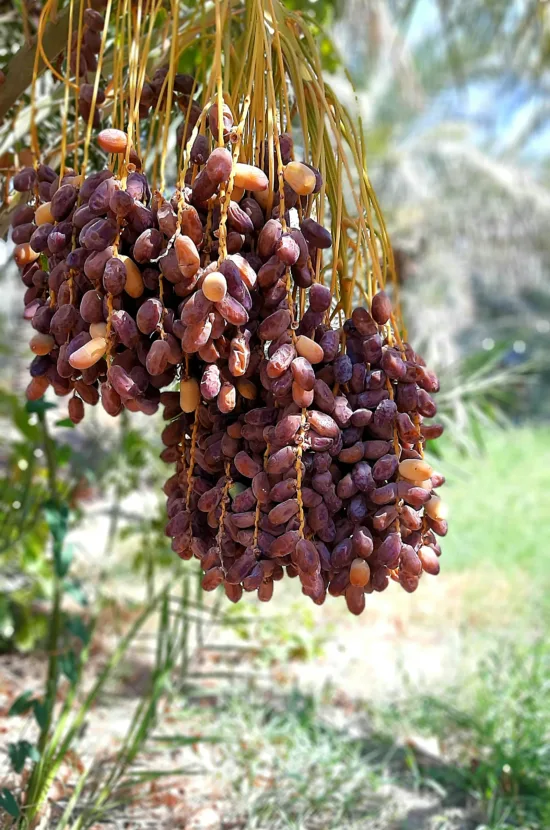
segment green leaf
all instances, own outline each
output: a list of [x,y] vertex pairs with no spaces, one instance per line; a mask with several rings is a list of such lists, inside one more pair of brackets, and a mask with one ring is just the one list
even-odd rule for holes
[[55,422],[55,426],[66,428],[74,429],[75,425],[73,421],[69,418],[65,418],[59,420]]
[[59,663],[61,672],[67,677],[72,686],[76,685],[78,678],[78,659],[76,654],[72,649],[61,656]]
[[44,515],[49,527],[50,531],[55,542],[62,543],[67,532],[69,509],[66,504],[58,504],[53,501],[46,501],[43,506]]
[[48,402],[43,399],[40,399],[36,401],[26,401],[25,408],[28,413],[44,414],[47,410],[51,409],[56,408],[56,404]]
[[161,27],[165,22],[167,17],[167,13],[165,9],[161,8],[157,13],[155,20],[155,29]]
[[64,546],[64,541],[68,527],[69,507],[65,504],[58,504],[53,501],[48,501],[43,506],[44,515],[53,539],[54,564],[57,576],[61,577],[65,576],[68,570],[73,554],[73,550],[71,545]]
[[70,596],[79,604],[84,607],[88,605],[88,600],[83,587],[78,580],[68,580],[64,582],[64,590],[66,594]]
[[47,708],[44,702],[40,700],[36,699],[33,702],[33,710],[36,722],[41,730],[45,729],[46,727],[48,716]]
[[198,61],[199,49],[195,46],[190,46],[183,50],[178,62],[178,73],[193,73],[196,69],[196,65]]
[[229,495],[232,500],[236,498],[239,494],[243,492],[246,488],[244,484],[237,482],[232,484],[228,491]]
[[13,703],[8,712],[8,716],[14,716],[24,714],[32,708],[34,704],[31,691],[27,690],[18,697]]
[[25,438],[34,443],[38,441],[40,432],[38,426],[29,423],[29,414],[24,408],[17,408],[13,414],[13,419],[14,423],[17,428]]
[[339,59],[331,40],[325,37],[320,41],[320,51],[323,68],[330,72],[335,73],[339,67]]
[[56,459],[58,466],[64,466],[71,460],[72,454],[72,449],[69,445],[64,444],[60,445],[57,445],[55,452]]
[[55,557],[55,564],[56,572],[60,578],[64,577],[67,573],[74,556],[74,551],[75,549],[73,544],[65,544],[61,549],[58,556]]
[[15,798],[11,792],[6,788],[2,788],[0,791],[0,809],[2,809],[14,818],[18,818],[20,814],[19,807]]
[[81,618],[77,616],[74,616],[67,619],[66,624],[66,628],[72,635],[76,637],[85,645],[89,643],[90,639],[90,630],[84,623]]
[[13,769],[16,773],[21,773],[25,765],[26,760],[29,759],[37,762],[40,758],[40,754],[37,748],[32,744],[24,739],[15,743],[8,743],[8,753]]
[[147,442],[139,432],[130,429],[123,437],[122,446],[122,450],[130,467],[141,469],[146,461],[146,455],[148,447]]

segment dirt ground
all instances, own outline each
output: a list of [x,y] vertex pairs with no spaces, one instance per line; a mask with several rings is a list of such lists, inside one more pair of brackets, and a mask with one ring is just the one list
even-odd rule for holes
[[[238,677],[249,669],[258,672],[259,682],[282,691],[296,685],[305,692],[324,693],[330,718],[341,726],[352,721],[357,702],[383,700],[399,694],[403,686],[431,690],[448,683],[482,650],[484,638],[479,633],[474,611],[469,611],[464,596],[464,578],[453,574],[432,581],[428,576],[413,597],[394,588],[372,598],[362,618],[354,618],[344,612],[343,603],[333,600],[321,608],[307,605],[307,617],[301,618],[304,601],[293,586],[292,595],[271,603],[266,613],[286,617],[287,628],[303,626],[305,644],[314,641],[316,654],[309,659],[292,660],[293,641],[272,666],[247,665],[246,658],[222,666]],[[237,808],[217,775],[216,750],[211,745],[198,745],[148,754],[141,764],[164,769],[201,768],[201,775],[178,775],[150,785],[140,793],[140,806],[116,816],[112,828],[180,828],[187,830],[245,830]],[[72,766],[65,764],[52,789],[45,827],[53,827],[66,801],[77,770],[93,761],[107,763],[126,733],[139,695],[149,685],[154,627],[153,622],[139,640],[116,683],[92,711]],[[443,825],[439,795],[405,790],[395,784],[385,795],[386,807],[375,824],[370,817],[356,827],[375,830],[426,830],[443,827],[447,830],[466,830],[477,825],[463,810],[447,809]],[[38,655],[3,657],[0,687],[0,746],[23,738],[32,742],[36,732],[32,716],[6,718],[10,704],[26,689],[41,692],[44,666]],[[103,618],[88,673],[92,677],[114,645],[108,610]],[[165,707],[157,731],[160,735],[183,729],[178,703]],[[434,741],[426,745],[418,736],[402,734],[397,737],[433,759],[440,757],[440,749]],[[194,655],[198,671],[220,670],[220,664],[210,650]],[[225,628],[222,634],[210,633],[207,646],[222,641],[227,645],[241,642],[236,634]],[[8,774],[8,759],[4,753],[0,759],[0,786],[13,786],[15,778]],[[216,701],[220,688],[218,680],[206,681],[205,689]],[[210,705],[206,694],[203,705]]]
[[[355,710],[364,702],[386,701],[400,695],[404,687],[432,691],[459,678],[487,647],[494,607],[506,608],[509,586],[495,582],[485,588],[483,609],[472,598],[472,576],[444,572],[436,580],[426,575],[415,595],[407,595],[392,583],[385,593],[368,598],[366,610],[359,619],[347,614],[343,600],[330,598],[320,609],[301,596],[296,580],[277,583],[273,602],[261,606],[249,598],[230,613],[256,618],[252,640],[241,640],[238,627],[213,630],[207,635],[207,649],[196,652],[192,669],[208,674],[222,672],[223,680],[202,678],[203,712],[219,699],[221,687],[230,688],[252,672],[262,689],[286,691],[296,686],[325,700],[327,716],[341,728],[353,728]],[[200,775],[179,774],[149,785],[139,794],[139,806],[115,815],[109,828],[177,830],[246,830],[247,826],[219,774],[219,759],[213,745],[199,744],[150,753],[141,761],[145,768],[202,770]],[[139,697],[150,683],[156,621],[149,621],[115,681],[90,714],[77,751],[54,782],[43,827],[53,829],[70,793],[77,771],[92,763],[108,763],[125,735]],[[97,579],[98,568],[107,565],[114,573],[101,586],[102,597],[117,604],[104,608],[86,677],[88,685],[114,648],[119,634],[129,622],[120,611],[131,601],[144,599],[144,585],[120,565],[128,554],[123,548],[115,554],[108,549],[108,520],[97,503],[70,539],[77,552],[79,573],[84,581]],[[390,783],[386,792],[377,793],[381,805],[378,818],[354,825],[353,830],[471,830],[477,823],[463,810],[443,809],[438,793],[412,792]],[[42,692],[44,679],[44,661],[40,655],[10,655],[1,657],[0,694],[0,786],[12,787],[18,783],[8,770],[7,743],[24,739],[33,742],[36,728],[32,716],[6,717],[12,701],[26,690]],[[165,706],[155,734],[160,735],[197,727],[193,721],[182,726],[180,701]],[[240,650],[224,664],[211,646],[241,646],[251,642],[270,653],[269,660],[248,659]],[[427,746],[418,736],[401,734],[397,725],[395,738],[405,744],[412,742],[419,754],[438,759],[442,750],[433,742]],[[148,508],[147,496],[134,495],[121,506],[128,515]]]

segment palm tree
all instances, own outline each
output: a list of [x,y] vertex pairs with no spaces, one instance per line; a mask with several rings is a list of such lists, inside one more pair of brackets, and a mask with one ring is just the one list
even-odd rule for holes
[[[550,114],[550,81],[548,45],[550,7],[535,1],[505,4],[488,0],[424,2],[352,0],[341,5],[342,14],[335,25],[335,39],[356,84],[358,103],[366,133],[371,177],[387,216],[398,262],[405,301],[415,312],[404,316],[415,321],[412,341],[425,340],[424,348],[441,365],[453,365],[461,356],[505,341],[516,342],[516,357],[524,353],[540,358],[550,326],[550,243],[547,231],[550,218],[550,193],[546,163],[548,156],[539,138]],[[350,97],[349,87],[341,81],[338,94]]]

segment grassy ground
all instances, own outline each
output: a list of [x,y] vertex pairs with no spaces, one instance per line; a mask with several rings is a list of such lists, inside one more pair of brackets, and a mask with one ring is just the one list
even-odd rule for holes
[[497,615],[489,627],[529,625],[541,617],[546,621],[550,611],[550,556],[547,549],[547,541],[550,537],[550,428],[520,427],[512,430],[492,433],[487,436],[485,448],[477,457],[464,458],[454,454],[447,455],[442,463],[447,480],[445,497],[451,510],[450,531],[444,542],[444,573],[458,572],[464,576],[464,596],[470,608],[494,608]]
[[487,440],[485,450],[473,458],[465,458],[450,453],[442,463],[447,479],[445,497],[449,503],[451,511],[450,531],[444,543],[445,567],[459,570],[495,569],[511,577],[522,574],[529,578],[550,577],[550,562],[546,554],[544,541],[550,534],[550,429],[522,427],[514,430],[491,433]]
[[[309,699],[290,696],[285,700],[234,701],[220,722],[229,726],[232,765],[230,780],[246,809],[246,828],[385,828],[393,830],[469,830],[473,828],[543,830],[550,825],[550,646],[544,642],[550,581],[550,559],[545,546],[550,534],[550,429],[524,428],[489,435],[483,452],[473,459],[450,453],[440,464],[447,477],[446,497],[451,507],[451,530],[444,542],[443,574],[438,580],[427,580],[414,599],[399,593],[377,597],[363,619],[351,621],[338,606],[330,606],[303,627],[295,614],[294,638],[303,635],[305,655],[314,635],[317,648],[326,635],[325,649],[332,672],[317,672],[324,659],[317,657],[294,671],[295,682],[303,688],[312,675],[332,705],[324,706],[322,692]],[[337,728],[332,720],[335,700],[341,705]]]
[[[255,624],[235,625],[209,638],[187,693],[166,708],[139,764],[148,775],[156,765],[167,766],[172,776],[139,793],[135,811],[119,810],[105,827],[150,827],[189,830],[547,830],[550,823],[550,646],[544,642],[550,582],[550,559],[545,546],[550,534],[550,428],[525,428],[489,435],[484,452],[474,459],[450,454],[439,464],[447,477],[446,497],[451,509],[451,531],[443,543],[442,573],[437,579],[426,577],[412,597],[392,585],[384,594],[370,597],[366,612],[359,620],[346,613],[344,603],[332,600],[320,609],[304,601],[295,582],[277,585],[275,600],[266,607],[248,600],[230,613],[258,620]],[[81,749],[85,758],[95,756],[99,734],[110,746],[119,742],[123,723],[151,677],[147,628],[142,652],[127,671],[123,685],[91,713]],[[201,769],[200,776],[181,775],[174,770],[189,766],[188,752]],[[131,579],[128,566],[121,575],[119,560],[115,568],[123,597]],[[112,638],[96,645],[99,664],[113,648]],[[15,682],[20,691],[28,684],[25,678]],[[113,627],[107,617],[102,626],[107,633]],[[208,740],[195,746],[195,736]]]
[[398,702],[388,700],[386,706],[342,704],[336,696],[328,703],[299,695],[237,698],[223,707],[216,728],[224,737],[218,775],[235,795],[234,806],[244,828],[330,830],[475,830],[546,830],[550,821],[550,696],[547,680],[550,667],[550,650],[540,645],[529,651],[510,651],[494,655],[483,665],[484,674],[465,688],[438,690],[438,694],[418,696],[413,694]]

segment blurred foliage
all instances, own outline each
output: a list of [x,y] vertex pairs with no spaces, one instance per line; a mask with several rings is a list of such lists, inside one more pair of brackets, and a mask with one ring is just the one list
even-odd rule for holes
[[[14,644],[22,650],[31,648],[45,633],[46,617],[37,613],[36,603],[49,597],[51,593],[52,564],[49,556],[45,556],[49,531],[47,519],[43,509],[49,497],[47,475],[44,465],[41,434],[37,415],[29,405],[23,406],[16,397],[7,393],[0,393],[0,421],[3,427],[0,437],[0,451],[2,459],[2,477],[0,481],[0,649]],[[57,461],[62,468],[67,466],[70,451],[68,447],[60,444],[56,449]]]
[[514,353],[510,343],[495,344],[489,351],[483,349],[465,355],[461,360],[444,368],[440,373],[441,391],[438,396],[438,411],[436,420],[444,425],[446,430],[443,441],[429,441],[427,447],[428,451],[443,456],[447,447],[451,445],[471,454],[483,447],[485,434],[492,428],[509,426],[511,419],[532,414],[524,410],[530,398],[529,391],[537,382],[537,365],[523,360],[514,361]]
[[550,819],[550,687],[548,683],[550,656],[548,644],[542,639],[526,644],[504,641],[476,666],[475,672],[460,678],[460,687],[439,690],[438,695],[418,694],[411,687],[400,701],[392,701],[391,706],[370,712],[386,734],[393,734],[397,716],[403,734],[419,732],[428,737],[436,736],[446,748],[446,756],[455,762],[453,766],[433,762],[417,768],[422,786],[432,780],[445,790],[472,794],[483,807],[487,827],[501,830],[546,828]]
[[[521,365],[536,367],[542,384],[523,387],[523,414],[546,418],[550,412],[548,353],[550,326],[550,248],[547,230],[550,214],[547,163],[546,117],[550,112],[550,4],[531,0],[503,3],[490,0],[421,0],[348,0],[340,5],[331,32],[342,59],[357,87],[357,105],[365,128],[368,169],[388,222],[394,248],[410,341],[422,351],[429,365],[445,369],[443,391],[452,392],[453,368],[471,355],[487,350],[515,373]],[[348,105],[354,105],[346,86],[331,78]],[[503,359],[498,344],[508,343],[508,353]]]
[[318,630],[315,615],[302,601],[298,600],[290,604],[285,615],[266,615],[264,607],[257,605],[250,605],[247,609],[248,615],[245,621],[241,620],[242,610],[235,607],[229,608],[227,615],[228,620],[235,619],[234,631],[249,649],[249,656],[253,663],[259,667],[283,667],[295,662],[311,662],[322,656],[325,643],[331,632],[331,625],[324,627],[322,633]]
[[[146,487],[160,487],[163,466],[158,459],[158,446],[124,418],[112,434],[91,430],[81,437],[67,425],[54,405],[42,402],[22,404],[20,398],[0,388],[0,561],[0,650],[15,646],[22,650],[30,649],[43,639],[47,620],[47,601],[51,599],[55,546],[48,545],[48,536],[55,533],[60,522],[67,523],[68,530],[78,527],[88,501],[106,493],[109,505],[104,508],[110,515],[108,550],[115,545],[121,517],[121,501],[130,494]],[[127,524],[121,533],[123,540],[132,537],[136,570],[145,571],[144,554],[140,559],[139,550],[148,551],[162,567],[173,562],[163,530],[162,506],[159,499],[158,512],[153,516],[140,517],[139,521]],[[42,405],[57,433],[53,445],[58,475],[58,490],[67,512],[62,515],[52,507],[42,433],[37,412]],[[80,583],[65,575],[74,550],[66,545],[58,568],[65,579],[65,588],[78,602],[84,599]],[[167,554],[159,562],[157,555],[162,539]]]
[[166,523],[164,504],[159,501],[158,510],[150,516],[145,516],[126,523],[119,533],[119,541],[122,551],[128,549],[131,567],[135,573],[143,576],[146,581],[148,595],[151,596],[154,590],[156,574],[174,565],[175,555],[171,548],[171,540],[167,538],[164,531]]

